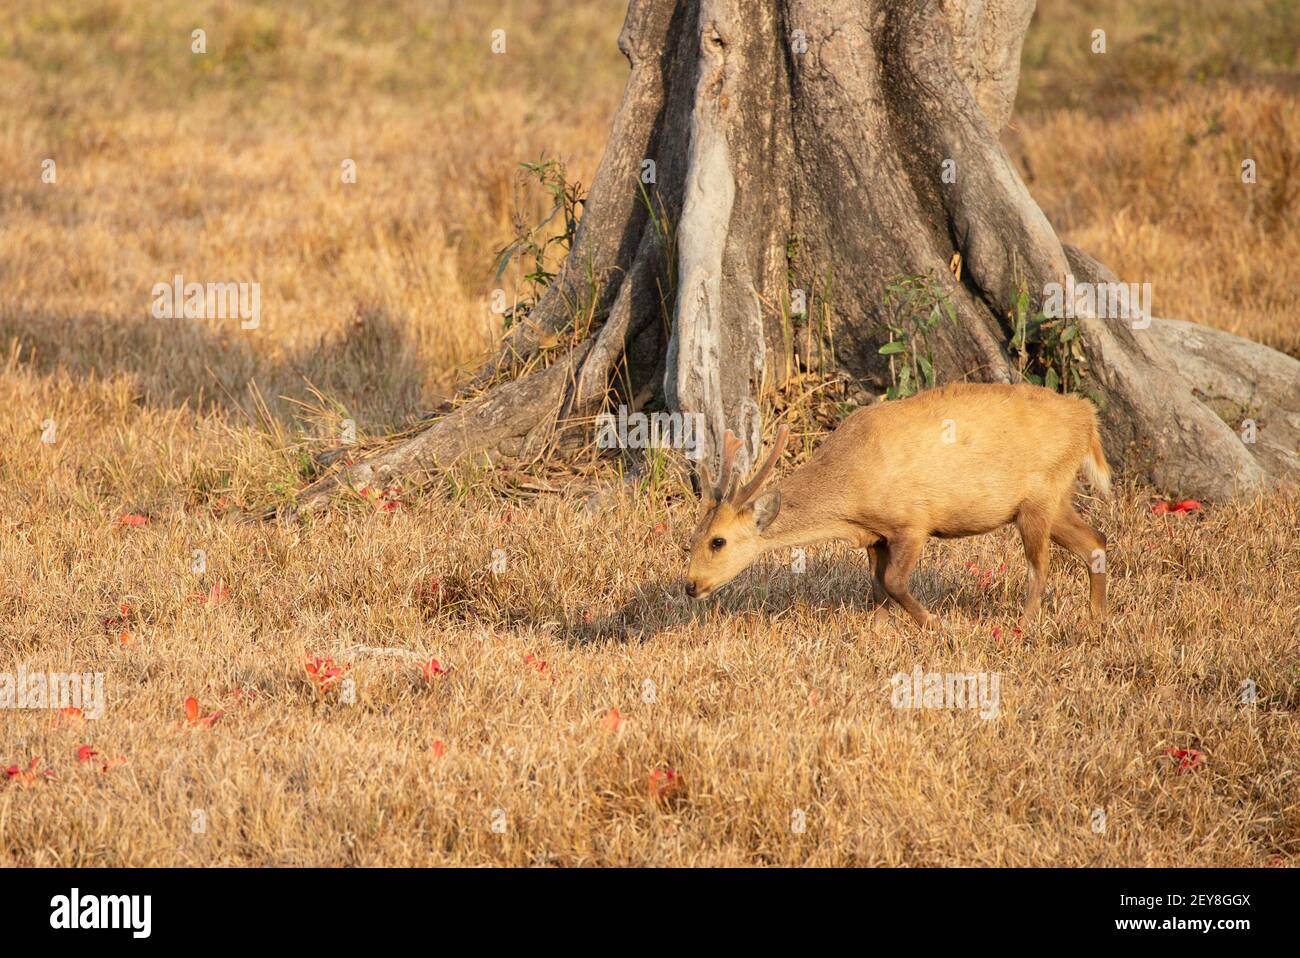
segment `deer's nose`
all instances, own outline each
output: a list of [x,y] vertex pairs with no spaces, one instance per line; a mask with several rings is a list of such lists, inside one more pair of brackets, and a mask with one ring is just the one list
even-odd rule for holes
[[688,597],[695,598],[697,591],[696,583],[692,580],[688,580],[685,586],[685,591]]

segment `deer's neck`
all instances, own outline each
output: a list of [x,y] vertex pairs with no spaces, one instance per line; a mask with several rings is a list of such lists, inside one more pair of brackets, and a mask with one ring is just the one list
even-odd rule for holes
[[828,507],[834,498],[833,491],[821,488],[814,470],[806,466],[797,470],[775,486],[781,496],[781,507],[777,516],[762,534],[770,549],[784,548],[843,538],[852,538],[853,528]]

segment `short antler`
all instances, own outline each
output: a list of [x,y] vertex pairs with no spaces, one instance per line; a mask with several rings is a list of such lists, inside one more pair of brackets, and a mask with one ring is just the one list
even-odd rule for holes
[[743,508],[761,489],[768,476],[781,456],[788,441],[789,431],[788,425],[782,425],[778,433],[770,454],[749,482],[737,493],[732,502],[733,507],[737,509]]
[[734,465],[736,454],[742,446],[743,442],[728,429],[724,434],[721,464],[715,491],[715,499],[720,502],[729,497],[735,482]]

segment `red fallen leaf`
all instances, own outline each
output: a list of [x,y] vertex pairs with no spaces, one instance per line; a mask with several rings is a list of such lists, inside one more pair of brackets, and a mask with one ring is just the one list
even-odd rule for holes
[[326,692],[338,684],[346,672],[351,669],[351,664],[339,666],[330,658],[308,657],[305,667],[310,679],[315,683],[319,691]]
[[1179,761],[1179,768],[1183,770],[1194,769],[1201,767],[1205,758],[1204,754],[1194,749],[1168,748],[1165,753]]
[[1024,633],[1020,627],[1013,627],[1013,634],[1016,636],[1020,636]]
[[124,602],[119,605],[119,609],[117,614],[106,616],[101,618],[101,624],[105,631],[109,631],[115,628],[119,628],[128,624],[131,610],[128,604]]
[[1171,511],[1178,513],[1183,513],[1195,511],[1201,509],[1201,503],[1193,499],[1188,499],[1178,502],[1173,506]]
[[667,526],[666,522],[659,522],[653,527],[652,532],[656,534],[661,534],[667,531]]
[[624,722],[624,718],[616,707],[611,707],[606,714],[603,720],[603,724],[608,731],[612,733],[616,733]]
[[508,524],[512,523],[513,519],[513,510],[508,508],[505,512],[501,520],[503,524]]
[[534,669],[540,673],[545,672],[548,664],[546,660],[537,659],[533,654],[526,654],[523,660],[526,664],[532,665]]
[[429,662],[421,665],[420,668],[426,682],[431,682],[438,676],[447,674],[447,669],[443,668],[436,658],[432,658]]
[[400,489],[394,485],[382,490],[366,485],[357,487],[357,493],[363,498],[373,501],[377,511],[392,512],[397,510],[401,504],[399,499]]
[[148,516],[140,514],[128,513],[119,517],[118,523],[120,526],[135,527],[146,525],[150,521]]
[[998,573],[1001,574],[1005,573],[1006,567],[1005,563],[1000,564],[998,569]]
[[445,746],[442,740],[435,740],[430,748],[435,758],[442,758],[445,754]]
[[55,773],[51,770],[38,770],[41,761],[39,757],[33,757],[25,770],[17,765],[10,765],[5,770],[8,779],[22,786],[30,786],[46,779],[51,779],[55,777]]
[[1002,631],[1000,627],[994,626],[992,630],[992,634],[995,639],[1000,640],[1002,635]]
[[1169,503],[1162,500],[1155,503],[1151,506],[1151,512],[1157,515],[1164,514],[1170,511]]
[[98,752],[88,745],[83,745],[78,748],[77,753],[78,760],[84,763],[94,757],[98,756]]
[[661,800],[668,797],[677,790],[680,784],[680,778],[672,767],[655,768],[649,775],[649,790],[652,797]]
[[808,702],[811,707],[816,707],[820,702],[820,690],[817,688],[811,688],[808,697]]
[[197,699],[190,695],[185,701],[185,712],[187,721],[191,726],[211,728],[225,713],[221,711],[213,712],[205,716],[201,714]]

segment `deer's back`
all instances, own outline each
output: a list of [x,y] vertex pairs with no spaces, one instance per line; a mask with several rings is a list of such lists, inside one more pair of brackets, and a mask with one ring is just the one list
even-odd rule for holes
[[1026,499],[1050,501],[1053,507],[1071,486],[1076,470],[1088,450],[1095,416],[1090,403],[1030,385],[957,384],[927,391],[904,400],[883,403],[854,412],[819,448],[810,464],[817,463],[819,485],[830,495],[841,497],[844,514],[865,511],[876,525],[921,526],[942,537],[982,533],[1012,520]]

